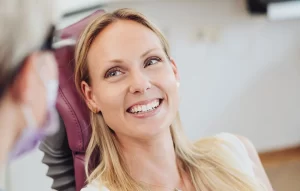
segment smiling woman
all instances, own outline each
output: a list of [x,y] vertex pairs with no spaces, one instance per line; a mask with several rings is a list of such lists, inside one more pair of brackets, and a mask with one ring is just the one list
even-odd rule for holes
[[[77,88],[91,110],[92,134],[87,153],[86,171],[89,183],[83,191],[101,190],[122,191],[168,190],[201,191],[215,190],[222,191],[256,191],[271,190],[271,187],[254,149],[251,143],[242,138],[226,133],[200,140],[195,143],[191,143],[184,134],[181,125],[178,112],[179,100],[179,77],[175,61],[171,58],[167,41],[159,30],[142,14],[130,9],[121,9],[112,13],[108,13],[95,19],[85,30],[79,40],[76,50],[76,64],[75,79]],[[101,160],[96,169],[89,169],[89,160],[94,150],[99,150],[101,154]]]

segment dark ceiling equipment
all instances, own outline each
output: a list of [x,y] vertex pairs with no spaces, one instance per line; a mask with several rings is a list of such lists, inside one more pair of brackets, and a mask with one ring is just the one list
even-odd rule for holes
[[253,14],[266,14],[267,10],[267,8],[268,4],[272,3],[287,2],[296,1],[300,1],[298,0],[249,0],[245,1],[247,2],[247,7],[249,12]]

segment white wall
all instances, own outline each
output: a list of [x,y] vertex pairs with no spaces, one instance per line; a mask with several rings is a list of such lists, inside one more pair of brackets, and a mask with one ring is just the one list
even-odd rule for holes
[[[115,4],[105,8],[109,11],[120,7],[134,7],[141,11],[154,20],[162,30],[166,32],[170,42],[173,56],[177,62],[181,76],[181,111],[182,119],[189,137],[195,140],[201,137],[224,131],[240,134],[250,138],[259,150],[267,150],[296,144],[300,142],[300,58],[300,20],[280,22],[269,22],[263,17],[249,16],[242,0],[212,0],[208,1],[182,3],[157,3]],[[31,191],[50,190],[51,180],[45,177],[46,167],[40,163],[42,155],[38,150],[12,165],[11,178],[13,191],[26,190]],[[79,19],[75,17],[61,23],[62,27]],[[70,0],[70,5],[75,2]]]

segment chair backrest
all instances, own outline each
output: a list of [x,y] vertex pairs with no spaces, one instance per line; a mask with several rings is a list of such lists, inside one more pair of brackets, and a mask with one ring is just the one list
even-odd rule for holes
[[[91,133],[88,108],[86,106],[83,100],[78,93],[75,86],[74,77],[74,52],[75,44],[74,44],[89,22],[94,18],[104,13],[101,9],[76,23],[60,31],[60,42],[57,43],[59,47],[55,50],[55,55],[57,59],[59,71],[59,90],[57,102],[57,109],[65,125],[69,146],[73,153],[75,178],[76,184],[76,191],[79,191],[85,184],[86,177],[84,170],[84,157],[86,149],[90,139]],[[70,42],[68,43],[64,43],[62,42]]]

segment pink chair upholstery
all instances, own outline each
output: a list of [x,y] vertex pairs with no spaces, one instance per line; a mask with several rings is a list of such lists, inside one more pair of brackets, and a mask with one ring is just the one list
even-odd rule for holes
[[[85,184],[86,177],[84,170],[84,158],[86,149],[90,138],[91,130],[89,120],[89,113],[87,108],[84,102],[76,90],[74,80],[74,45],[68,45],[57,49],[55,53],[57,59],[59,71],[59,91],[57,103],[57,108],[60,115],[65,125],[69,146],[72,151],[74,162],[74,169],[76,185],[76,191],[79,191]],[[102,10],[98,10],[89,16],[74,24],[60,31],[61,35],[61,39],[72,39],[77,40],[79,36],[84,29],[91,20],[95,17],[104,13]]]

